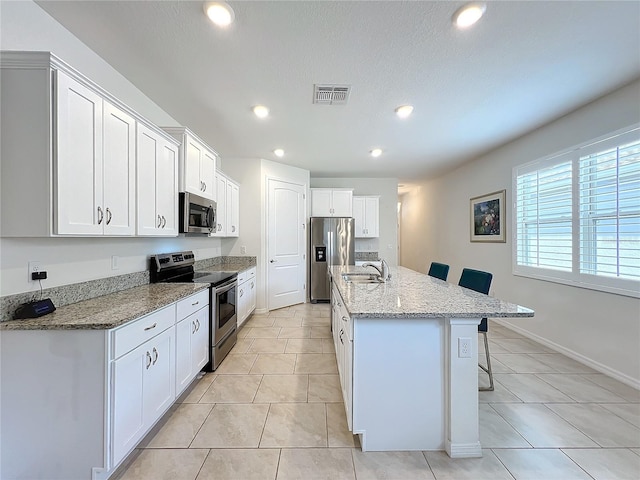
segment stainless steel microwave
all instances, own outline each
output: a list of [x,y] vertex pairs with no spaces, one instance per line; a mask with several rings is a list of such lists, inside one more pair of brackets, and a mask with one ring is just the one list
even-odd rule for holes
[[215,233],[217,220],[216,213],[216,202],[187,192],[181,192],[179,195],[179,229],[180,233],[203,234]]

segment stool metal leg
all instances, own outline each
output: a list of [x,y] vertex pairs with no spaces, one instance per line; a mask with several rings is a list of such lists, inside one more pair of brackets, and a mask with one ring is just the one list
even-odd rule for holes
[[491,365],[489,349],[488,345],[487,332],[480,332],[484,337],[485,353],[486,357],[487,367],[485,367],[479,363],[479,367],[488,374],[490,383],[490,387],[479,387],[479,391],[494,391],[494,385]]

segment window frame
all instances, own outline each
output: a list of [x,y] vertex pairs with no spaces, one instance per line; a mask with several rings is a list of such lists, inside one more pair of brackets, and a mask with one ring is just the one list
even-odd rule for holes
[[[636,298],[640,298],[640,281],[609,276],[581,273],[581,242],[582,224],[580,214],[580,158],[590,154],[596,153],[640,139],[640,123],[625,128],[584,143],[527,163],[515,166],[512,170],[512,238],[512,271],[513,275],[617,294]],[[523,265],[518,265],[518,176],[565,162],[572,161],[572,254],[572,267],[570,272],[548,268]]]

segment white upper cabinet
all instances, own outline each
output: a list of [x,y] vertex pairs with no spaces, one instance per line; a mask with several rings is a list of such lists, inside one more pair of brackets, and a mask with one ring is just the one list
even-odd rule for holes
[[178,187],[178,158],[177,145],[161,134],[141,124],[138,124],[137,135],[138,168],[137,177],[137,234],[143,236],[178,236],[178,231]]
[[216,200],[217,208],[216,212],[217,218],[216,231],[209,236],[224,237],[239,237],[239,185],[221,172],[217,170],[216,175],[216,192],[217,196]]
[[[177,182],[177,169],[168,164],[177,163],[177,143],[168,137],[161,137],[164,146],[154,145],[152,182],[144,185],[142,195],[137,188],[143,183],[135,176],[145,170],[138,167],[137,126],[144,126],[151,131],[161,132],[117,99],[49,52],[4,52],[0,53],[1,76],[0,101],[1,172],[0,177],[0,214],[2,235],[8,237],[85,236],[134,236],[142,221],[136,217],[141,198],[153,198],[152,205],[141,207],[144,213],[162,203],[159,223],[143,221],[164,228],[163,234],[177,235],[177,194],[173,184]],[[164,186],[150,196],[148,190],[157,188],[157,180]],[[157,166],[164,172],[156,179]]]
[[211,200],[216,200],[216,183],[215,179],[216,165],[218,161],[218,154],[186,127],[163,127],[164,130],[175,138],[181,143],[180,150],[179,179],[179,185],[180,191],[189,192]]
[[355,220],[355,238],[370,238],[379,236],[379,196],[353,196],[353,216]]
[[311,216],[318,217],[352,217],[352,203],[353,189],[341,189],[311,188]]

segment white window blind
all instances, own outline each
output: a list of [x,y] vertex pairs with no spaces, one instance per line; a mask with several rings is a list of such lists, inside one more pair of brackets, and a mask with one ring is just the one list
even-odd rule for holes
[[514,274],[628,295],[640,297],[640,128],[635,127],[551,157],[514,168],[513,182],[514,190],[514,256]]
[[564,161],[554,165],[517,176],[516,214],[517,218],[517,260],[520,265],[570,271],[572,267],[572,161]]
[[628,144],[580,157],[580,272],[588,274],[636,279],[640,278],[640,141]]

